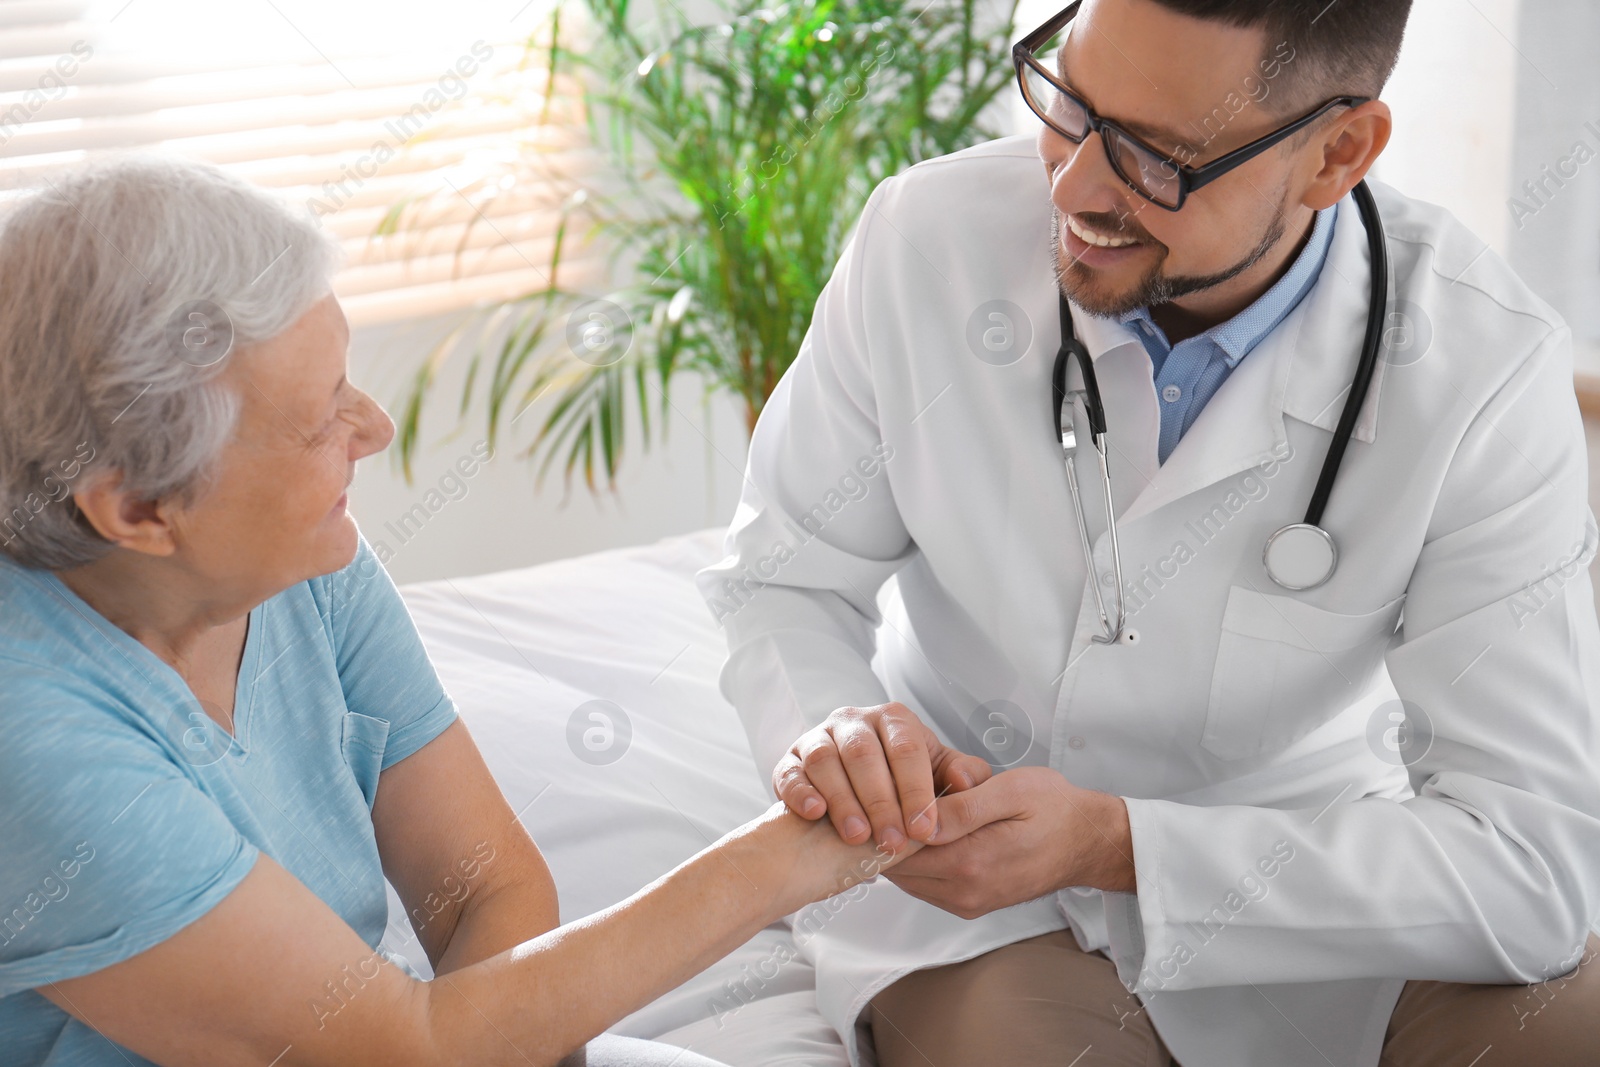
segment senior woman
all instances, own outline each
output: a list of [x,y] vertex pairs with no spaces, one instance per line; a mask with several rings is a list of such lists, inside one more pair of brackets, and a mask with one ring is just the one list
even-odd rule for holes
[[[328,286],[336,248],[315,223],[212,167],[132,156],[60,179],[9,213],[0,232],[0,888],[0,1060],[12,1065],[378,1065],[554,1063],[780,917],[891,865],[897,857],[843,844],[825,820],[811,824],[777,806],[610,910],[558,927],[555,886],[538,851],[503,798],[427,659],[408,614],[345,507],[355,463],[389,444],[393,423],[346,375],[347,323]],[[386,922],[385,876],[411,913],[439,913],[417,932],[437,975],[426,983],[376,951]],[[661,1045],[594,1042],[588,1062],[692,1064],[699,1058]]]

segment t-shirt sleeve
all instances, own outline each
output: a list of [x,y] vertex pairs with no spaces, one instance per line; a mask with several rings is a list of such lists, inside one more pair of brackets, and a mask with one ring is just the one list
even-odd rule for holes
[[320,580],[329,606],[328,619],[337,668],[347,708],[353,713],[389,723],[381,765],[383,770],[412,754],[436,737],[458,717],[457,709],[441,683],[400,594],[366,539],[362,536],[355,559],[347,567]]
[[9,680],[3,700],[27,711],[26,726],[11,730],[0,748],[0,940],[0,997],[101,970],[159,944],[205,914],[239,884],[254,864],[259,850],[239,833],[219,807],[150,739],[88,694],[75,694],[68,680]]

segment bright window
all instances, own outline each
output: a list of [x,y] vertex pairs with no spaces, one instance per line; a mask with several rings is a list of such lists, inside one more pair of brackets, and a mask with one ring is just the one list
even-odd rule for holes
[[[549,0],[383,0],[11,0],[0,5],[0,199],[38,185],[53,171],[104,153],[137,149],[167,151],[216,163],[316,213],[346,248],[346,266],[334,285],[354,325],[440,312],[542,288],[563,188],[512,178],[536,158],[538,168],[580,178],[596,167],[572,84],[563,76],[545,99],[549,77],[538,50],[524,47],[530,36],[547,35]],[[562,283],[576,283],[599,265],[579,260],[567,265],[564,254]],[[403,204],[399,227],[382,224]]]

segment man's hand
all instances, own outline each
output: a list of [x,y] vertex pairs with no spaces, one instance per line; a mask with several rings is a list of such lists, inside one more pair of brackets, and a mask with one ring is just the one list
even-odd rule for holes
[[796,814],[811,821],[828,814],[840,838],[853,845],[873,840],[885,851],[898,852],[910,840],[929,842],[939,827],[935,796],[969,789],[988,780],[993,773],[987,761],[944,745],[914,713],[897,702],[870,708],[842,708],[833,712],[822,724],[801,736],[773,771],[773,786],[779,798]]
[[1007,770],[970,790],[939,800],[939,829],[931,844],[883,875],[907,893],[968,920],[1070,886],[1090,886],[1106,890],[1132,892],[1136,888],[1131,837],[1126,806],[1120,797],[1076,787],[1055,771],[1041,766]]

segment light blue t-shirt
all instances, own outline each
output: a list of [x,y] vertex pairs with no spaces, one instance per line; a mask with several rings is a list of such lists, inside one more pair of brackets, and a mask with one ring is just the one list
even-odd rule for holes
[[205,713],[178,674],[133,638],[107,621],[50,572],[25,569],[0,556],[0,1062],[9,1067],[143,1067],[148,1061],[110,1042],[35,992],[44,983],[92,973],[160,943],[207,912],[237,885],[264,851],[321,898],[372,947],[378,947],[387,921],[386,893],[370,811],[380,772],[421,748],[458,717],[388,576],[363,538],[354,561],[341,571],[293,586],[252,610],[237,688],[233,738]]

